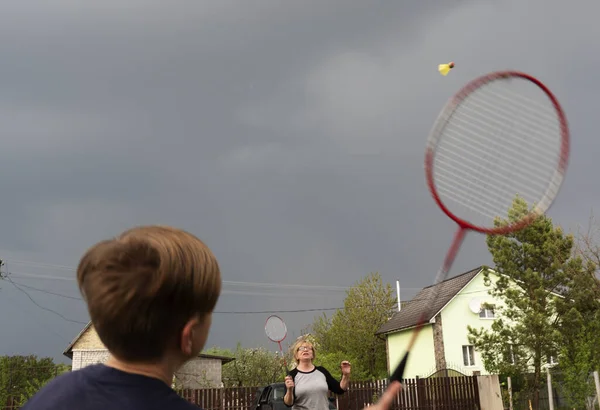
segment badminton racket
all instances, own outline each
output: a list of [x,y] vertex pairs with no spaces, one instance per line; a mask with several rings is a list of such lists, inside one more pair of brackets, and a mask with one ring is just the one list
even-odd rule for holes
[[[570,138],[566,117],[557,99],[541,81],[525,73],[513,71],[503,71],[488,74],[471,81],[450,99],[439,115],[430,133],[426,147],[425,164],[426,183],[435,202],[447,216],[457,223],[458,227],[446,256],[432,286],[426,288],[423,305],[424,310],[410,340],[404,356],[389,379],[402,382],[409,353],[426,321],[432,321],[441,308],[436,302],[441,286],[434,286],[445,280],[467,232],[473,231],[488,235],[503,235],[523,229],[548,210],[556,197],[563,182],[568,162]],[[524,199],[531,208],[528,214],[520,218],[509,212],[517,195]],[[503,224],[495,223],[495,217],[509,222]]]
[[272,341],[277,343],[279,347],[286,370],[287,370],[287,363],[283,351],[281,343],[285,338],[287,334],[287,328],[285,323],[278,315],[272,315],[267,318],[265,325],[265,332],[268,338]]

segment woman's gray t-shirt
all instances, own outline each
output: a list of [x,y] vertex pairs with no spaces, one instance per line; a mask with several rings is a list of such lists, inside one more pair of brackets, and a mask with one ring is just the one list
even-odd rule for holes
[[328,392],[330,391],[337,394],[341,394],[345,393],[340,384],[326,369],[320,366],[316,366],[311,372],[303,372],[297,369],[293,369],[289,374],[294,379],[294,401],[292,405],[292,410],[329,410]]

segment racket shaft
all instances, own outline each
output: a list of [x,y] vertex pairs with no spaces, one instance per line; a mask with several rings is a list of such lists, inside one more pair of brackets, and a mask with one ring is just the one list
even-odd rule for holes
[[282,347],[281,342],[278,342],[279,347],[281,355],[282,355],[283,363],[285,367],[287,374],[287,362],[284,355]]
[[[409,354],[415,342],[420,331],[432,312],[430,310],[434,304],[433,301],[437,296],[439,289],[436,289],[433,293],[425,305],[427,308],[422,314],[414,330],[406,350],[406,352],[402,359],[390,377],[390,382],[397,381],[402,382],[404,369],[405,369]],[[459,226],[456,232],[443,264],[435,278],[434,287],[445,279],[454,261],[466,234],[466,228]]]

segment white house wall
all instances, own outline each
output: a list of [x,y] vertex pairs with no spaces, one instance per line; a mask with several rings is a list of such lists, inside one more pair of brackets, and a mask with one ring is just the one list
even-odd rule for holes
[[[426,377],[435,366],[435,359],[433,353],[433,339],[432,326],[426,324],[421,330],[413,346],[404,371],[404,378]],[[387,336],[389,368],[392,372],[400,362],[406,352],[409,342],[413,335],[413,329],[405,331],[392,333]]]
[[[473,300],[477,300],[483,303],[489,303],[498,306],[503,306],[503,302],[488,294],[491,287],[485,286],[483,273],[480,273],[460,292],[452,300],[441,313],[443,326],[443,337],[445,352],[446,366],[471,376],[475,372],[480,372],[481,375],[489,374],[484,368],[480,353],[475,349],[474,356],[475,365],[464,365],[463,356],[463,345],[469,345],[467,325],[477,329],[483,328],[490,329],[494,319],[479,318],[479,313],[472,312],[469,306]],[[492,282],[498,279],[493,274],[489,276]]]
[[100,363],[105,363],[109,359],[110,355],[108,351],[104,349],[91,349],[87,350],[73,350],[72,367],[72,371],[78,370],[87,366]]
[[[177,381],[177,387],[184,388],[193,389],[215,387],[222,387],[222,363],[220,359],[197,358],[189,361],[175,374]],[[80,349],[78,350],[73,350],[72,369],[74,371],[81,369],[87,366],[102,363],[106,363],[110,356],[109,352],[105,349]]]

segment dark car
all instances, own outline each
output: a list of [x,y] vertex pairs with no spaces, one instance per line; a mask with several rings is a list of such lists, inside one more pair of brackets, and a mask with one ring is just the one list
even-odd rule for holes
[[[274,383],[259,389],[256,393],[253,405],[253,408],[257,410],[290,410],[290,407],[288,407],[284,404],[283,399],[286,392],[285,383]],[[329,398],[329,410],[337,410],[335,404],[335,398]]]

